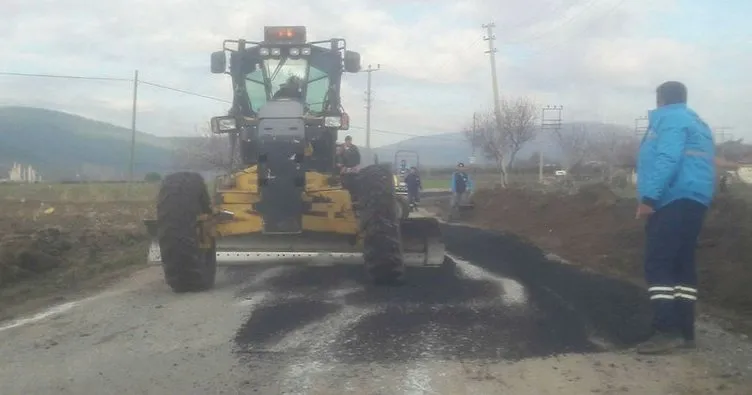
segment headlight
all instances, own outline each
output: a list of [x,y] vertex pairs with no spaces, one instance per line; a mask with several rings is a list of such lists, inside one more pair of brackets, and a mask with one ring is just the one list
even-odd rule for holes
[[298,56],[300,53],[300,49],[298,48],[290,48],[289,51],[290,56]]
[[311,54],[311,48],[307,47],[301,49],[303,50],[301,51],[302,55],[306,55],[306,56]]
[[324,126],[327,127],[340,127],[341,125],[341,118],[337,116],[329,116],[324,118]]
[[237,123],[235,117],[229,117],[225,116],[223,117],[215,117],[211,119],[212,132],[216,134],[220,134],[233,132],[237,130]]
[[281,52],[280,48],[272,48],[271,50],[271,54],[274,56],[278,56],[282,53]]
[[270,52],[268,48],[260,48],[259,51],[260,55],[263,56],[268,56]]

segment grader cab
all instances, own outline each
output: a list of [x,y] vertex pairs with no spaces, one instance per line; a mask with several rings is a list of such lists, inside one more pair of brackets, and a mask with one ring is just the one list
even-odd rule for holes
[[232,170],[216,179],[211,194],[201,174],[189,172],[171,173],[164,178],[158,195],[156,219],[145,221],[153,240],[149,255],[150,263],[162,265],[168,285],[176,292],[207,290],[213,286],[218,265],[245,265],[281,259],[304,263],[311,261],[310,257],[324,255],[327,262],[364,262],[367,273],[375,283],[400,283],[405,281],[405,265],[438,266],[444,263],[444,248],[437,220],[433,218],[400,218],[392,173],[388,165],[366,164],[357,169],[354,188],[345,189],[334,157],[339,132],[349,128],[349,118],[341,103],[340,86],[343,73],[357,73],[360,69],[360,54],[347,50],[343,38],[308,43],[305,26],[266,26],[263,41],[225,40],[222,51],[211,54],[211,72],[230,75],[233,89],[233,103],[228,115],[211,119],[212,133],[228,135]]

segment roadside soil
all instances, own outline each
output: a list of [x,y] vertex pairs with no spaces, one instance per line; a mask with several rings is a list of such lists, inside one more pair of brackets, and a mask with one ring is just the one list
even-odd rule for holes
[[2,201],[2,211],[0,215],[0,320],[11,318],[18,313],[46,305],[92,288],[102,288],[131,271],[144,266],[148,237],[141,221],[150,214],[152,202],[65,202],[45,203],[33,200],[15,201]]
[[[516,234],[538,246],[551,257],[587,270],[643,284],[644,221],[634,219],[635,200],[620,198],[604,185],[591,185],[581,189],[575,194],[546,193],[536,190],[521,188],[482,190],[475,194],[475,210],[465,213],[461,221],[477,226]],[[697,259],[700,283],[701,309],[723,319],[722,325],[726,328],[752,335],[752,294],[749,290],[752,276],[748,263],[752,253],[752,207],[742,198],[722,194],[717,197],[708,213],[697,251]],[[443,201],[430,209],[444,213],[449,205]]]

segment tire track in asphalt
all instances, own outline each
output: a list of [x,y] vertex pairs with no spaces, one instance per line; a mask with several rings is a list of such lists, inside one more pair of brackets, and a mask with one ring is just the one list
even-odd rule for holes
[[388,393],[426,393],[431,387],[430,362],[441,361],[517,360],[566,353],[591,353],[601,350],[601,346],[591,343],[587,324],[573,318],[567,300],[562,300],[538,289],[532,291],[524,281],[500,275],[494,270],[498,259],[480,264],[454,256],[455,264],[440,268],[407,270],[411,281],[403,287],[372,287],[367,284],[361,266],[297,267],[279,271],[262,281],[252,281],[243,286],[238,296],[266,292],[272,295],[255,308],[235,336],[238,354],[259,364],[274,364],[279,366],[280,391],[287,393],[306,393],[327,383],[337,382],[344,388],[358,388],[357,378],[349,377],[346,372],[376,363],[380,366],[396,366],[402,381],[381,384]]

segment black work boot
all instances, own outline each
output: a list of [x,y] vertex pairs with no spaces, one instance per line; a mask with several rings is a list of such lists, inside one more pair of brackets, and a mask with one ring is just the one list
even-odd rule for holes
[[679,348],[685,347],[686,342],[683,337],[677,334],[662,332],[657,332],[647,340],[641,343],[637,347],[637,352],[641,354],[664,354],[669,353]]

